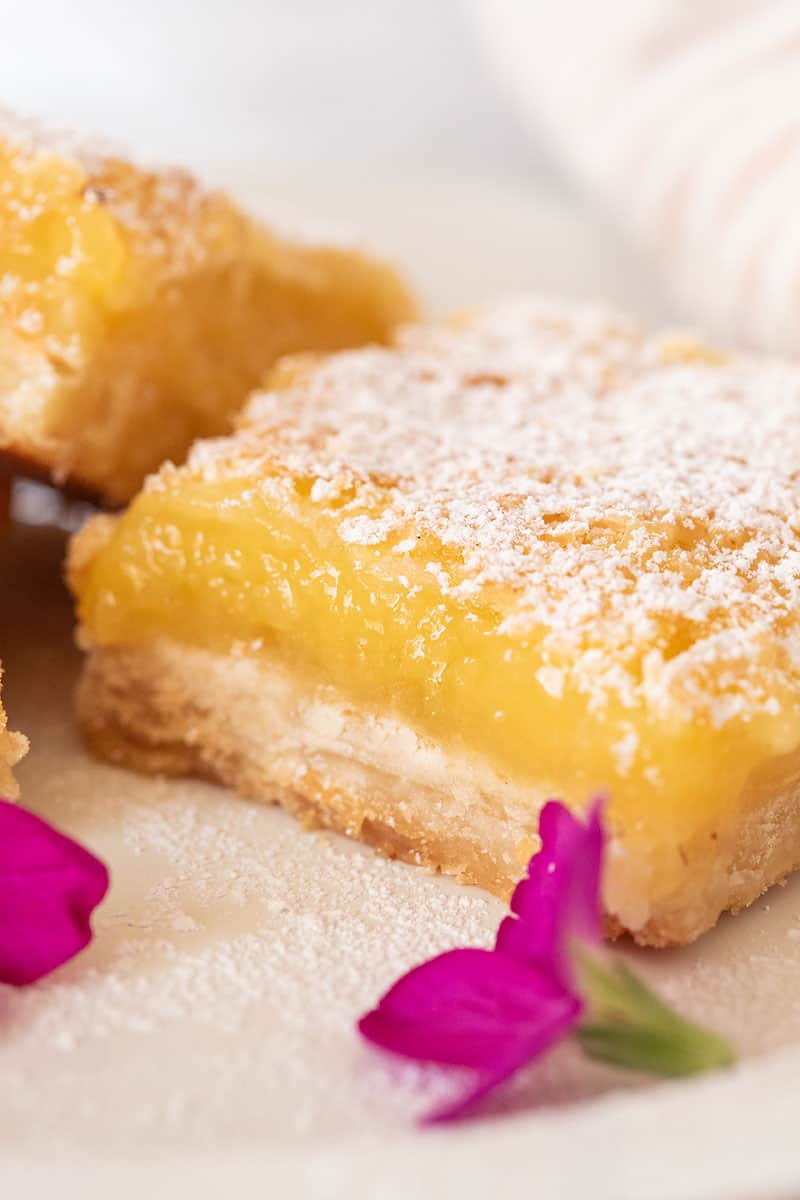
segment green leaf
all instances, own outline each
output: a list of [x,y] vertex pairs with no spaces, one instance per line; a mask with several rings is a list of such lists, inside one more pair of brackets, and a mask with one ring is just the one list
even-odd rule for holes
[[587,1017],[575,1033],[584,1051],[591,1058],[623,1068],[665,1076],[684,1076],[731,1065],[736,1061],[736,1052],[725,1039],[679,1015],[667,1005],[619,959],[604,963],[582,951],[578,958],[581,987],[586,1003]]

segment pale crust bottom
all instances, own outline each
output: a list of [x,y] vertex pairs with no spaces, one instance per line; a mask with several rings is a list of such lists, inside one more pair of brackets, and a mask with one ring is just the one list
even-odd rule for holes
[[[197,776],[220,782],[249,798],[282,804],[307,827],[326,827],[364,841],[388,855],[428,866],[507,898],[535,847],[539,809],[554,790],[545,780],[538,786],[499,777],[484,760],[444,749],[389,715],[377,716],[345,701],[330,688],[315,686],[276,663],[211,653],[165,641],[145,647],[92,648],[78,690],[79,719],[90,747],[103,758],[144,772]],[[628,854],[623,838],[612,833],[604,892],[608,931],[614,936],[627,930],[641,945],[685,945],[713,925],[723,911],[741,909],[800,864],[800,754],[768,764],[750,781],[729,824],[694,844],[655,848],[680,863],[680,884],[667,895],[654,895],[649,867]]]

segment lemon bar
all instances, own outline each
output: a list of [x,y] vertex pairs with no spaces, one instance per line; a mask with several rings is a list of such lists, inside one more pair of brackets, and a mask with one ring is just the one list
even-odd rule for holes
[[204,191],[190,175],[176,170],[150,172],[62,137],[50,137],[0,112],[0,453],[17,465],[118,505],[135,494],[147,474],[168,458],[182,460],[193,438],[229,432],[233,416],[279,355],[302,350],[328,350],[385,340],[399,320],[409,318],[415,308],[408,289],[391,268],[350,247],[288,239],[249,220],[225,195]]
[[[2,702],[2,693],[0,689],[0,798],[16,798],[18,790],[12,774],[12,768],[27,750],[27,739],[8,730],[6,716]],[[0,539],[3,535],[4,528],[8,523],[10,511],[10,488],[8,480],[0,476]],[[2,685],[2,663],[0,663],[0,685]]]
[[[7,728],[7,720],[0,694],[0,798],[13,799],[18,795],[18,789],[11,770],[24,755],[28,746],[27,739],[20,734],[12,732]],[[2,683],[2,664],[0,664],[0,683]]]
[[79,694],[80,720],[96,753],[140,770],[209,776],[257,799],[282,802],[308,824],[329,827],[506,897],[535,848],[539,809],[553,795],[580,810],[596,791],[607,793],[610,854],[603,894],[609,929],[655,945],[687,943],[800,864],[800,368],[776,362],[726,358],[686,339],[644,335],[634,324],[596,308],[522,299],[443,324],[406,329],[393,346],[283,362],[245,410],[233,437],[197,444],[184,467],[164,466],[119,518],[98,517],[73,541],[70,571],[87,659]]

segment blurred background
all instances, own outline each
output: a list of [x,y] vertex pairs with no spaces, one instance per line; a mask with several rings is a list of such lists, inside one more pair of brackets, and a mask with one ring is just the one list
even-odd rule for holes
[[[519,286],[605,296],[651,317],[696,323],[722,342],[796,354],[800,337],[800,0],[498,0],[89,0],[0,0],[0,103],[103,135],[147,159],[187,164],[260,204],[268,194],[277,210],[313,212],[336,222],[353,222],[416,267],[428,267],[438,302],[461,301],[464,286],[479,294]],[[474,259],[471,272],[458,271],[468,255]]]
[[[147,161],[185,165],[232,190],[251,207],[287,227],[313,219],[322,232],[355,233],[400,261],[435,308],[445,308],[529,288],[609,298],[659,315],[664,309],[641,274],[627,235],[607,219],[598,237],[593,206],[580,200],[558,158],[529,124],[491,54],[481,20],[485,4],[500,19],[509,0],[115,0],[26,0],[0,0],[0,105],[99,136]],[[544,15],[552,0],[533,0]]]
[[0,0],[4,12],[0,42],[0,89],[4,103],[80,127],[97,128],[148,154],[168,160],[237,167],[246,159],[275,164],[341,163],[443,170],[476,174],[522,177],[547,169],[544,156],[526,136],[514,106],[502,95],[482,53],[468,0],[114,0],[80,0],[67,4],[54,0]]

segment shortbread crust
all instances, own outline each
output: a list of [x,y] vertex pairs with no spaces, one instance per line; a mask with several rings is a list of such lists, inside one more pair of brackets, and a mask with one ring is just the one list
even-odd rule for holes
[[[144,648],[111,647],[92,653],[78,689],[78,713],[88,744],[100,757],[145,773],[203,777],[230,787],[246,798],[279,802],[308,828],[327,828],[364,841],[387,855],[438,870],[507,898],[537,843],[532,833],[539,809],[555,790],[551,781],[516,780],[499,776],[478,755],[448,750],[390,714],[378,715],[274,661],[231,657],[164,640]],[[612,836],[603,895],[609,932],[628,931],[642,945],[684,944],[715,923],[722,909],[740,909],[800,865],[800,752],[766,766],[749,782],[734,817],[711,842],[704,837],[684,847],[683,874],[674,893],[651,906],[647,877],[618,836]]]

